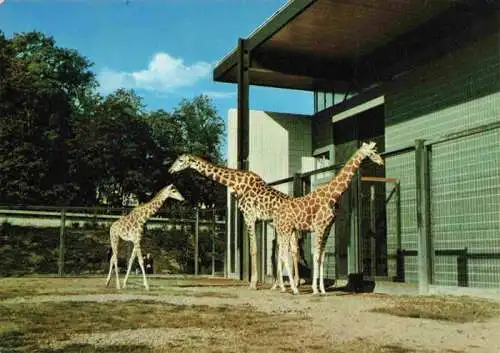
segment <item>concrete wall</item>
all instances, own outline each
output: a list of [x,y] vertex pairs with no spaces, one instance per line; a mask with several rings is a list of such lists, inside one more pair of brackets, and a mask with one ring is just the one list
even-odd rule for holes
[[[249,169],[258,174],[266,181],[270,182],[289,177],[295,173],[302,171],[302,157],[311,156],[312,149],[311,130],[311,116],[251,110],[250,115],[249,148]],[[237,168],[237,109],[230,109],[228,113],[228,134],[227,138],[228,148],[228,167]],[[233,268],[237,271],[239,264],[237,242],[231,230],[235,225],[235,218],[230,216],[236,213],[231,211],[230,195],[228,192],[228,246],[229,262],[233,262]],[[272,267],[271,258],[273,246],[274,234],[271,225],[266,225],[266,244],[261,246],[262,253],[266,254],[266,261],[261,263],[267,276],[272,276]],[[291,195],[294,187],[290,183],[276,186],[278,190]],[[258,233],[262,233],[262,226],[258,225],[257,229]]]

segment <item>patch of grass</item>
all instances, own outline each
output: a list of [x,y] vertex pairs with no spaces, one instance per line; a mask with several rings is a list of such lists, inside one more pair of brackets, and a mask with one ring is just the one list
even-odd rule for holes
[[[149,301],[143,301],[123,302],[114,301],[105,303],[89,302],[58,302],[18,304],[0,304],[0,326],[10,323],[19,329],[3,332],[0,338],[0,351],[7,348],[11,349],[16,348],[23,352],[45,352],[39,348],[50,341],[60,341],[69,340],[74,334],[88,334],[94,332],[100,332],[148,328],[184,328],[221,329],[245,332],[255,327],[272,327],[278,323],[285,329],[304,318],[297,315],[288,315],[284,316],[270,315],[256,311],[249,307],[178,306],[169,304]],[[138,347],[138,353],[143,348]]]
[[234,299],[238,298],[238,296],[234,294],[230,293],[220,292],[215,292],[205,291],[203,292],[188,292],[178,293],[181,295],[188,296],[201,297],[222,298],[230,299]]
[[495,317],[500,315],[500,303],[486,300],[476,299],[468,297],[441,297],[437,296],[421,297],[416,297],[403,296],[394,298],[394,303],[387,307],[381,307],[370,310],[373,312],[382,313],[403,317],[420,318],[447,321],[459,323],[481,321]]
[[38,353],[152,353],[154,352],[152,348],[145,345],[116,345],[100,346],[96,346],[89,344],[72,344],[62,347],[64,348],[56,349],[51,348],[49,349],[41,349],[36,352]]
[[[201,292],[205,294],[193,294],[184,290],[184,288],[195,287],[215,288],[220,287],[242,287],[241,282],[237,282],[233,280],[221,279],[189,279],[185,280],[177,278],[166,278],[152,277],[147,279],[150,286],[150,291],[145,291],[142,282],[142,278],[134,276],[130,277],[126,288],[118,292],[115,287],[115,278],[113,277],[108,288],[105,285],[105,277],[31,277],[27,276],[19,278],[0,278],[0,300],[10,299],[18,297],[29,297],[41,295],[74,295],[97,294],[114,294],[118,293],[125,294],[162,295],[181,295],[200,296],[226,298],[234,298],[231,294],[206,291]],[[122,274],[119,281],[123,281],[123,276]]]

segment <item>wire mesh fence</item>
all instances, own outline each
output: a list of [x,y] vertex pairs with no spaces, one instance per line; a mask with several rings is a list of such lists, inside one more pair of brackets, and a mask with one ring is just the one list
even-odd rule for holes
[[[397,278],[398,267],[403,270],[404,281],[412,283],[427,282],[432,285],[441,286],[500,289],[500,166],[499,159],[500,151],[499,124],[495,123],[433,141],[422,141],[422,151],[417,148],[397,153],[386,158],[386,174],[399,179],[401,188],[401,203],[398,209],[395,199],[387,203],[388,226],[387,231],[389,262],[389,273]],[[400,247],[397,243],[396,217],[401,218]]]
[[[81,208],[33,207],[5,206],[0,208],[0,255],[4,260],[0,269],[0,275],[50,274],[69,275],[94,275],[108,273],[111,252],[109,238],[109,226],[122,215],[129,212],[131,208]],[[143,255],[149,253],[153,260],[152,272],[156,274],[177,273],[202,274],[219,274],[224,272],[226,232],[225,209],[197,209],[160,211],[146,223],[141,245]],[[121,273],[125,271],[133,247],[132,243],[121,240],[119,244],[118,262]],[[133,268],[134,273],[139,269],[137,259]]]
[[429,145],[431,210],[430,227],[433,250],[432,267],[432,283],[439,285],[486,288],[491,287],[500,288],[500,167],[499,159],[500,153],[500,136],[497,129]]
[[[497,122],[429,141],[418,140],[412,145],[382,153],[385,160],[384,177],[374,176],[372,171],[361,168],[358,182],[354,179],[348,191],[342,198],[335,222],[329,241],[330,246],[327,267],[333,270],[332,277],[339,278],[345,276],[346,266],[351,266],[350,272],[357,267],[352,265],[358,262],[357,271],[369,276],[377,276],[400,282],[441,286],[500,289],[500,123]],[[310,179],[326,170],[338,172],[342,165],[336,164],[324,169],[298,174],[294,177],[315,189]],[[271,184],[277,184],[293,181],[291,177]],[[355,246],[360,246],[357,250],[351,251]]]

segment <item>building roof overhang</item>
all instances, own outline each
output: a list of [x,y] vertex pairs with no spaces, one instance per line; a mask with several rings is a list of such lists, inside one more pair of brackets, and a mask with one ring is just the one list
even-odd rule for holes
[[[454,1],[432,0],[353,0],[349,1],[333,0],[291,0],[252,33],[244,42],[249,54],[249,76],[251,85],[307,90],[318,90],[342,92],[356,91],[393,78],[435,57],[448,53],[464,42],[498,31],[500,21],[498,0],[460,0]],[[213,72],[214,81],[237,83],[239,54],[236,48],[225,56],[216,66]]]

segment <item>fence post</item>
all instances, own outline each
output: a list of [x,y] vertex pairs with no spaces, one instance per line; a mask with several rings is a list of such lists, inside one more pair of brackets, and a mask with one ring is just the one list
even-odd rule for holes
[[212,210],[213,210],[212,215],[212,277],[215,277],[215,245],[216,225],[216,216],[215,207],[213,207]]
[[402,249],[401,228],[401,194],[400,183],[399,181],[395,184],[396,210],[396,237],[397,249]]
[[370,267],[371,277],[375,277],[377,273],[376,268],[377,264],[376,257],[376,241],[377,237],[376,222],[376,216],[375,193],[375,185],[371,183],[370,188]]
[[194,273],[197,277],[198,273],[198,269],[199,249],[199,208],[197,205],[195,208],[195,247],[194,252],[195,250],[194,257]]
[[61,223],[60,227],[59,248],[58,269],[58,273],[59,277],[64,275],[64,252],[65,248],[64,243],[65,230],[66,216],[64,207],[61,211]]
[[419,239],[418,244],[418,262],[419,284],[419,293],[428,293],[432,275],[431,258],[431,244],[429,222],[430,222],[429,211],[430,199],[428,150],[425,144],[425,140],[420,139],[415,141],[416,147],[415,163],[416,179],[416,192],[417,214],[417,223]]

